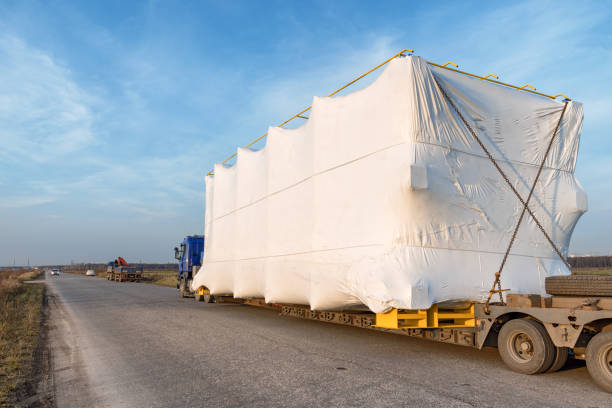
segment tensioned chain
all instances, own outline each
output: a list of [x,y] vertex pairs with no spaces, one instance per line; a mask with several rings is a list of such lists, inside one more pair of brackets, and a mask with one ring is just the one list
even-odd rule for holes
[[[523,210],[499,270],[495,275],[495,280],[489,293],[487,301],[485,305],[485,311],[487,311],[493,293],[498,293],[503,304],[501,284],[500,282],[501,272],[504,266],[510,250],[517,234],[525,212],[528,212],[555,252],[569,269],[570,266],[528,205],[544,165],[547,156],[552,146],[552,143],[560,127],[561,121],[567,107],[567,101],[565,104],[558,123],[554,131],[545,155],[541,163],[533,185],[530,191],[527,201],[524,200],[520,194],[512,184],[507,176],[473,129],[460,112],[445,90],[436,79],[436,82],[441,92],[453,109],[470,132],[509,187],[523,205]],[[497,285],[498,289],[495,289]]]
[[[559,129],[567,107],[567,103],[566,101],[556,126],[551,137],[546,151],[542,159],[528,196],[525,202],[516,226],[501,264],[498,271],[495,275],[495,280],[493,284],[492,289],[489,293],[487,301],[485,305],[487,309],[496,285],[498,286],[498,291],[500,298],[500,300],[503,304],[502,290],[500,280],[501,274],[517,235],[528,205],[538,182],[545,163]],[[567,264],[566,260],[562,257],[560,258]]]

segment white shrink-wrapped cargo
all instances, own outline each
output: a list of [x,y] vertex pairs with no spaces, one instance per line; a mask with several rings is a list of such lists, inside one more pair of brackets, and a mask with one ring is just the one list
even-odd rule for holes
[[[524,207],[460,117],[465,119],[521,196],[526,200],[555,129],[560,125],[528,206],[565,257],[575,224],[587,207],[586,196],[574,173],[583,113],[581,104],[569,101],[559,125],[565,103],[433,66],[416,56],[393,59],[371,86],[340,98],[315,98],[307,123],[297,129],[270,128],[265,148],[257,152],[239,149],[235,166],[215,165],[214,176],[206,177],[206,245],[203,265],[192,283],[193,290],[205,285],[214,294],[265,298],[267,302],[310,305],[315,310],[345,309],[364,305],[377,314],[392,309],[425,309],[438,302],[456,300],[484,301],[488,293]],[[570,272],[528,213],[523,221],[503,271],[501,285],[515,293],[545,294],[544,278]]]

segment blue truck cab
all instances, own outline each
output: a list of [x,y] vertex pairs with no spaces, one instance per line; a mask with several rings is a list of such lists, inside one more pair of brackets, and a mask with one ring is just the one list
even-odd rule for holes
[[190,288],[191,282],[196,273],[198,268],[202,265],[202,261],[204,252],[204,236],[200,235],[192,235],[190,236],[186,236],[183,241],[179,246],[174,248],[175,254],[175,258],[178,262],[177,289],[179,289],[181,297],[187,297],[194,296]]

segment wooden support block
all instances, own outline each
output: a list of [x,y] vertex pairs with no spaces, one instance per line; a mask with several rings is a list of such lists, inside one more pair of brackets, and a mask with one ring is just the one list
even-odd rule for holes
[[506,294],[506,302],[508,306],[513,307],[542,307],[542,298],[540,295],[526,294]]
[[563,296],[552,296],[552,308],[567,308],[569,309],[582,307],[583,305],[594,304],[598,308],[606,310],[612,310],[612,297],[583,297],[575,296],[577,297]]
[[551,308],[552,306],[552,296],[545,296],[541,297],[541,308]]

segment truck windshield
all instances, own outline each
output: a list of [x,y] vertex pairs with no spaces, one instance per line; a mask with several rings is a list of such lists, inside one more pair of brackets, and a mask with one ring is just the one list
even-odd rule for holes
[[185,252],[185,245],[184,243],[179,246],[181,247],[175,247],[175,259],[180,260],[181,260]]

